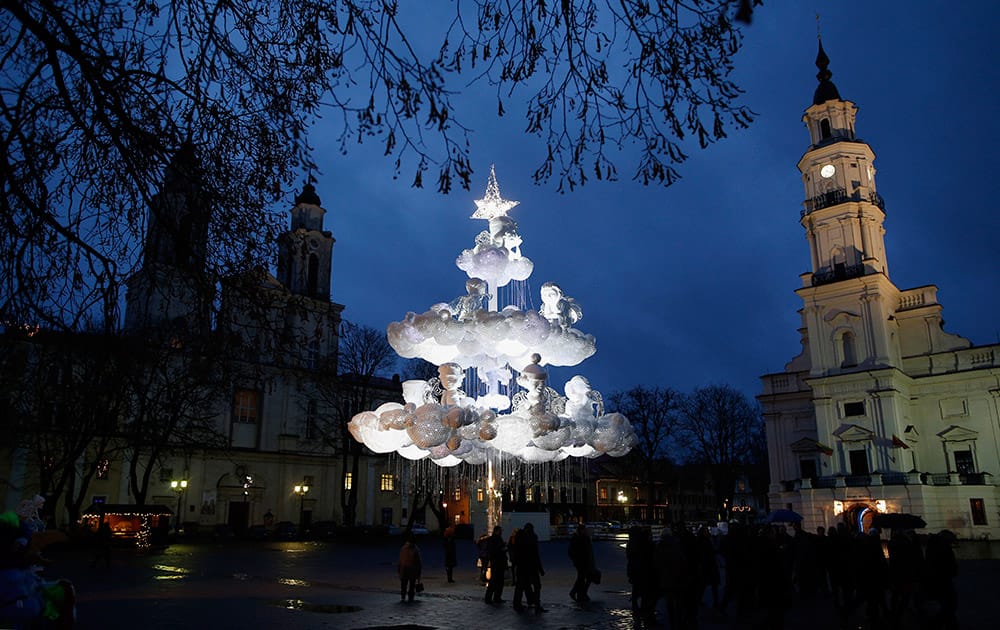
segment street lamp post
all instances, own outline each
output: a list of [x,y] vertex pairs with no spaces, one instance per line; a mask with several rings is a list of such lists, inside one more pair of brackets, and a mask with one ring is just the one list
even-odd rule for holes
[[170,484],[171,489],[177,494],[177,507],[175,533],[179,534],[181,529],[182,505],[182,500],[183,494],[186,490],[188,484],[187,480],[183,479],[181,480],[172,480]]
[[300,532],[300,536],[303,534],[302,529],[303,529],[304,513],[304,500],[305,496],[309,491],[310,487],[305,484],[294,485],[294,491],[300,498],[299,528]]
[[622,508],[623,517],[622,520],[627,522],[628,518],[628,510],[627,505],[628,499],[626,495],[623,491],[619,491],[617,495],[617,500]]

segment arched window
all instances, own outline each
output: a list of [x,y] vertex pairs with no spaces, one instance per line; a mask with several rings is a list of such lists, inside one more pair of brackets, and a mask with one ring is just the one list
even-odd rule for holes
[[830,121],[825,118],[821,120],[820,125],[821,139],[828,139],[832,136]]
[[310,254],[308,262],[307,281],[307,293],[312,296],[317,295],[318,275],[318,256],[315,254]]
[[851,367],[857,365],[857,357],[855,345],[855,335],[849,331],[845,331],[841,337],[841,345],[842,367]]

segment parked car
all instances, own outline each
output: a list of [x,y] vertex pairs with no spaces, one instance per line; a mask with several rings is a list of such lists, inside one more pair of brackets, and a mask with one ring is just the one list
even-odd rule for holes
[[415,535],[423,535],[428,534],[428,529],[424,523],[415,522],[410,526],[409,531]]
[[331,538],[335,536],[337,528],[337,524],[333,521],[318,521],[308,526],[307,534],[309,538],[320,539]]
[[275,524],[274,533],[274,538],[280,540],[292,540],[298,538],[298,528],[296,524],[290,521],[281,521]]

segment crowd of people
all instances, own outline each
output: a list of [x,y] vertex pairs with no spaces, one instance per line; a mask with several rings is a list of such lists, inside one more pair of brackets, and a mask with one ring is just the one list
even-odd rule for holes
[[[695,530],[678,523],[664,529],[655,541],[649,527],[630,527],[626,547],[626,574],[631,586],[631,609],[646,627],[663,623],[671,629],[684,630],[698,627],[699,616],[713,609],[715,615],[758,619],[762,628],[783,629],[786,615],[796,598],[806,603],[822,594],[834,604],[830,614],[846,627],[863,616],[868,628],[909,628],[919,619],[920,627],[957,629],[957,600],[954,583],[958,567],[953,550],[954,536],[950,531],[919,537],[911,530],[895,529],[887,536],[875,528],[861,533],[842,523],[833,528],[807,532],[797,523],[786,525],[744,525],[733,522],[724,536],[705,527]],[[541,613],[541,577],[544,573],[534,526],[528,523],[505,539],[500,525],[477,541],[480,578],[485,587],[484,601],[492,606],[504,603],[503,593],[508,577],[514,588],[513,608],[519,612],[529,607]],[[601,573],[596,564],[589,530],[582,524],[577,527],[568,544],[568,559],[577,573],[568,597],[578,603],[590,602],[590,584],[600,583]],[[404,559],[413,554],[411,536],[401,551],[400,570],[403,600],[413,597],[412,580],[419,582],[419,551],[416,572],[404,574]],[[449,583],[455,563],[454,530],[445,531],[445,563]]]
[[694,532],[680,524],[667,528],[655,543],[646,528],[630,528],[627,549],[627,574],[632,586],[632,608],[648,626],[655,624],[658,605],[662,601],[670,629],[697,628],[703,601],[709,599],[717,614],[762,618],[764,628],[784,628],[786,614],[796,597],[807,602],[826,592],[833,601],[832,613],[845,628],[860,613],[870,628],[910,628],[917,618],[923,627],[957,628],[957,600],[953,582],[958,568],[952,547],[954,537],[948,530],[928,537],[924,545],[912,530],[893,530],[884,546],[881,531],[854,532],[844,522],[828,531],[821,527],[814,533],[804,531],[798,523],[792,523],[790,533],[784,525],[747,526],[733,523],[725,536],[713,536],[706,527]]

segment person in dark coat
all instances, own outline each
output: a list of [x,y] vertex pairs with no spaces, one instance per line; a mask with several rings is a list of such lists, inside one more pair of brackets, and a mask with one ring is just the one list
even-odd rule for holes
[[109,523],[102,519],[96,533],[95,548],[95,554],[90,564],[91,568],[96,568],[102,560],[106,569],[111,569],[111,555],[113,535]]
[[888,564],[883,552],[880,533],[879,529],[873,528],[866,534],[860,533],[855,540],[856,547],[857,587],[858,597],[865,602],[865,612],[868,622],[875,626],[879,626],[888,611],[886,600],[889,576]]
[[401,600],[413,602],[415,593],[416,583],[420,581],[422,566],[420,551],[416,544],[415,538],[412,533],[406,533],[405,541],[400,551],[398,565],[401,588]]
[[712,603],[713,608],[719,609],[719,594],[720,574],[715,544],[708,528],[703,526],[698,530],[696,553],[697,568],[700,581],[698,596],[698,601],[702,600],[705,589],[711,589]]
[[657,574],[657,584],[659,593],[665,599],[668,624],[670,628],[683,628],[683,594],[685,582],[691,579],[692,568],[688,563],[676,530],[668,526],[663,531],[655,549],[655,563]]
[[489,563],[487,547],[490,534],[485,533],[476,540],[477,551],[477,563],[480,570],[480,580],[483,585],[487,584],[487,570]]
[[528,606],[534,606],[537,613],[546,612],[540,603],[540,577],[545,574],[540,557],[537,536],[534,531],[533,524],[527,523],[520,531],[515,542],[515,547],[517,571],[517,581],[515,586],[513,608],[517,611],[523,611],[522,596],[526,597]]
[[447,580],[448,583],[454,583],[453,574],[453,570],[457,563],[457,553],[455,537],[455,531],[454,526],[450,526],[445,529],[443,537],[444,557],[444,565],[446,570]]
[[487,553],[490,571],[490,575],[485,595],[485,602],[491,604],[499,604],[503,602],[502,596],[507,566],[507,556],[506,545],[502,535],[502,530],[501,526],[495,526],[492,533],[487,542]]
[[923,574],[923,553],[913,531],[894,530],[887,546],[889,557],[890,614],[892,615],[892,626],[901,627],[902,619],[907,610],[915,604],[915,597],[920,578]]
[[509,571],[511,578],[511,583],[513,587],[517,582],[516,573],[516,554],[515,545],[517,536],[519,532],[519,528],[514,528],[507,542],[507,550],[509,562]]
[[654,559],[654,547],[649,529],[645,527],[634,526],[629,529],[629,538],[626,545],[627,577],[632,586],[631,603],[633,612],[641,616],[643,623],[648,626],[655,625],[655,614],[657,583],[656,571]]
[[938,601],[941,610],[936,619],[932,619],[930,627],[951,630],[958,627],[957,618],[957,595],[954,585],[954,579],[957,575],[958,567],[952,546],[956,537],[950,530],[943,530],[937,534],[931,535],[927,542],[925,556],[924,590],[927,598]]
[[588,591],[595,569],[595,565],[593,549],[591,538],[587,528],[584,524],[579,524],[568,545],[568,555],[577,573],[576,580],[569,594],[574,601],[583,602],[590,601]]

